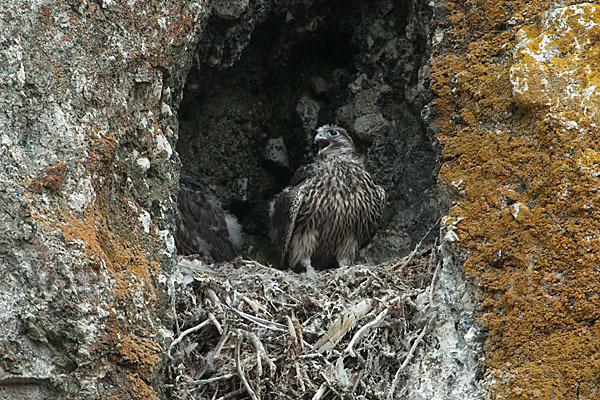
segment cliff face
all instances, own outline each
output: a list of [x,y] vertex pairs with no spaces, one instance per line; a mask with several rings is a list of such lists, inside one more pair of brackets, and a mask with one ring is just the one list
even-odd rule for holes
[[177,119],[171,111],[187,70],[205,9],[201,3],[192,1],[156,2],[74,1],[20,2],[2,1],[0,5],[0,127],[0,398],[157,398],[161,392],[162,349],[170,334],[171,323],[169,278],[172,272],[174,197],[178,165],[173,148],[177,134]]
[[598,398],[599,366],[597,358],[599,298],[598,293],[598,187],[599,183],[598,164],[598,31],[599,5],[567,1],[560,8],[543,1],[489,2],[483,7],[476,1],[449,1],[439,5],[446,16],[440,20],[434,39],[430,85],[437,95],[431,106],[435,119],[430,119],[443,145],[444,162],[440,176],[460,197],[444,221],[444,225],[455,227],[458,248],[468,249],[463,271],[479,286],[481,312],[480,319],[486,331],[485,354],[490,397],[499,399]]
[[[427,322],[428,336],[414,353],[403,393],[411,399],[468,399],[597,398],[600,373],[598,357],[598,220],[600,162],[598,137],[599,5],[568,1],[558,7],[546,1],[379,1],[374,3],[300,0],[280,1],[158,2],[77,0],[36,2],[0,0],[0,398],[164,398],[165,351],[172,339],[174,228],[180,152],[184,166],[240,218],[249,242],[245,254],[269,259],[266,241],[268,199],[285,185],[292,171],[313,153],[306,144],[317,124],[336,121],[352,130],[370,173],[386,187],[390,201],[384,225],[374,243],[363,255],[365,261],[380,262],[406,254],[426,233],[452,197],[456,202],[442,222],[439,266],[435,272],[429,310],[435,308],[436,319]],[[440,177],[451,193],[438,190],[436,139],[442,146]],[[416,313],[415,320],[421,323],[432,317]]]

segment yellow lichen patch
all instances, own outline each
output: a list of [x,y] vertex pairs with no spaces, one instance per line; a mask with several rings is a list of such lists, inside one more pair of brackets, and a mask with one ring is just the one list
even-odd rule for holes
[[137,374],[124,369],[118,371],[119,373],[111,377],[114,381],[115,385],[108,388],[105,392],[100,394],[102,399],[120,400],[131,399],[158,400],[159,398],[155,391]]
[[[495,381],[494,396],[499,399],[599,398],[600,366],[598,362],[600,303],[600,186],[599,170],[600,137],[597,133],[599,104],[592,89],[598,78],[598,6],[565,1],[564,7],[549,10],[547,1],[448,1],[449,17],[440,24],[444,39],[435,47],[430,75],[431,86],[438,96],[433,103],[437,117],[433,125],[444,148],[440,177],[462,197],[450,211],[447,221],[453,221],[453,242],[470,251],[464,266],[465,273],[478,284],[481,297],[481,320],[488,333],[485,345],[485,362]],[[544,49],[555,55],[542,62]]]
[[[583,394],[579,398],[597,398],[588,394],[598,393],[593,382],[598,378],[593,375],[600,367],[600,348],[597,337],[598,333],[598,327],[571,332],[573,335],[550,335],[546,341],[560,351],[556,359],[548,359],[545,352],[534,352],[531,357],[536,360],[526,362],[510,371],[498,372],[496,378],[504,381],[503,391],[497,393],[496,399],[517,399],[522,400],[555,398],[560,399],[577,398],[577,393]],[[588,361],[587,368],[577,368],[570,360],[585,357]],[[574,381],[574,384],[567,384]]]
[[[98,344],[103,350],[109,352],[111,361],[120,366],[115,369],[120,372],[115,378],[118,389],[114,389],[108,398],[131,398],[158,399],[157,393],[149,384],[157,365],[161,362],[162,349],[156,342],[149,338],[150,333],[142,331],[138,333],[127,333],[130,327],[113,325],[108,327],[109,334],[104,336]],[[116,314],[112,313],[111,318],[119,318]]]
[[597,39],[600,35],[600,6],[588,3],[560,8],[545,12],[538,23],[521,29],[517,34],[518,43],[515,50],[514,63],[510,69],[511,81],[516,101],[522,106],[541,105],[546,106],[553,110],[561,108],[578,109],[587,117],[593,116],[600,103],[600,44]]
[[591,149],[583,149],[582,153],[577,160],[580,171],[588,173],[595,177],[600,176],[600,152],[595,149]]

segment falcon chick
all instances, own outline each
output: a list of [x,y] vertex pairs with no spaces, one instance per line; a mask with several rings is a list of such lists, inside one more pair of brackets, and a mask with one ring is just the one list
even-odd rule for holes
[[178,213],[176,221],[175,242],[179,255],[199,255],[210,261],[229,261],[235,257],[235,249],[241,241],[241,231],[236,219],[223,210],[220,203],[198,182],[182,171],[180,178],[180,183],[178,195]]
[[280,193],[274,205],[273,224],[277,237],[281,267],[290,267],[297,272],[305,270],[309,273],[316,269],[348,265],[354,261],[359,250],[368,244],[375,234],[385,206],[385,192],[383,188],[375,184],[357,156],[353,142],[346,130],[340,127],[324,125],[318,129],[314,141],[319,145],[319,152],[314,162],[298,169],[291,179],[290,185]]

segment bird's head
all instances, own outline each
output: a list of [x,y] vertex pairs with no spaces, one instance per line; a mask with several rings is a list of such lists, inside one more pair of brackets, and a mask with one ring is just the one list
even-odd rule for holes
[[345,129],[335,126],[325,125],[317,129],[317,133],[314,138],[314,142],[319,146],[318,156],[325,157],[331,155],[335,155],[353,157],[356,153],[353,141]]

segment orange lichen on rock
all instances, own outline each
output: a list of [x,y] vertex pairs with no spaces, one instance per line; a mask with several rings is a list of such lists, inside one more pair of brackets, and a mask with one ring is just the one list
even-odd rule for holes
[[[60,226],[65,239],[82,243],[89,258],[97,262],[110,275],[113,282],[112,291],[114,298],[109,317],[106,324],[106,334],[99,338],[98,346],[111,355],[117,364],[129,367],[123,370],[122,380],[127,382],[138,397],[142,392],[150,398],[158,398],[149,381],[154,371],[161,362],[161,348],[153,334],[139,322],[140,313],[148,317],[157,310],[160,295],[157,290],[156,284],[162,271],[158,262],[148,257],[147,251],[144,246],[144,235],[141,231],[137,207],[132,207],[130,202],[125,199],[105,201],[105,197],[111,196],[111,185],[105,185],[114,177],[120,175],[119,164],[112,162],[116,144],[110,134],[107,139],[98,139],[88,159],[89,169],[104,172],[104,184],[95,183],[96,201],[88,207],[83,217],[63,214],[65,223]],[[153,320],[149,317],[146,322],[152,329]]]
[[[26,377],[45,370],[58,376],[51,386],[32,380],[32,386],[41,386],[39,397],[76,398],[80,388],[84,398],[99,392],[102,398],[147,398],[165,394],[159,376],[163,371],[163,348],[170,335],[171,319],[168,284],[174,248],[171,232],[176,197],[172,192],[179,161],[171,154],[177,123],[169,109],[181,101],[170,94],[180,92],[204,21],[210,12],[209,4],[183,1],[165,2],[80,1],[70,2],[45,1],[35,2],[4,2],[2,31],[5,38],[14,38],[3,50],[2,70],[7,72],[1,119],[4,128],[0,152],[7,160],[2,179],[6,234],[2,239],[7,248],[7,293],[24,293],[9,305],[8,333],[14,353],[22,356],[18,373]],[[24,312],[35,314],[33,343],[20,319]],[[141,169],[135,158],[146,160],[153,170]],[[153,126],[163,133],[155,141]],[[112,388],[123,389],[123,393],[111,394]],[[63,321],[75,322],[63,329]],[[55,388],[56,396],[45,395]]]
[[65,162],[61,161],[46,168],[40,178],[32,180],[29,185],[29,190],[37,194],[41,193],[44,188],[48,189],[58,194],[61,190],[66,177],[67,168]]
[[521,107],[544,106],[554,110],[574,111],[577,123],[581,118],[593,117],[593,113],[599,108],[600,62],[600,46],[596,43],[600,33],[600,6],[587,3],[561,8],[544,13],[540,22],[520,29],[517,34],[517,45],[510,73],[514,97]]
[[481,297],[481,321],[487,330],[485,361],[495,383],[491,389],[497,399],[599,398],[600,370],[600,279],[600,136],[595,133],[599,124],[598,115],[600,6],[586,3],[565,2],[564,7],[548,9],[549,3],[544,1],[471,1],[448,1],[449,17],[440,23],[441,40],[435,44],[430,78],[437,97],[433,103],[440,142],[444,145],[441,178],[461,196],[445,221],[454,225],[458,245],[470,251],[464,266],[465,273],[479,285]]
[[[120,184],[112,182],[120,176],[119,164],[114,162],[114,153],[117,147],[113,135],[104,137],[93,139],[87,162],[88,168],[97,174],[93,180],[94,198],[82,213],[72,209],[63,201],[60,209],[32,206],[32,217],[40,229],[61,234],[66,243],[77,249],[91,268],[87,271],[76,271],[81,275],[109,277],[110,287],[105,289],[111,293],[98,299],[98,308],[108,315],[100,328],[95,350],[99,352],[98,359],[107,358],[118,366],[119,376],[113,376],[114,380],[122,383],[122,393],[112,393],[109,398],[159,398],[151,383],[152,378],[162,361],[162,349],[156,338],[156,329],[161,327],[155,314],[158,310],[161,295],[156,287],[162,273],[160,265],[149,253],[146,247],[147,239],[142,231],[138,213],[139,208],[125,198],[115,199],[112,189]],[[64,169],[64,162],[50,167],[45,172]],[[93,283],[103,280],[92,278]]]

